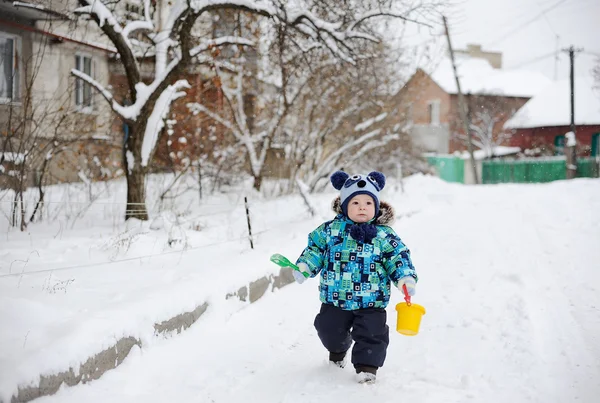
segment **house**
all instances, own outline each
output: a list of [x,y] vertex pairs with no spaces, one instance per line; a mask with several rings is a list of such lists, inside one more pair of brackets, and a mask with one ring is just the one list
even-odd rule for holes
[[[484,148],[493,149],[498,146],[508,145],[504,135],[503,124],[533,96],[551,81],[540,73],[518,70],[502,70],[502,57],[500,53],[483,51],[479,45],[469,45],[467,49],[456,51],[456,62],[462,92],[465,96],[470,124],[474,137],[476,148]],[[397,94],[399,109],[409,123],[409,130],[414,144],[420,147],[424,152],[449,153],[466,149],[464,125],[460,119],[458,104],[458,92],[450,57],[446,57],[432,69],[418,68]]]
[[[514,133],[510,139],[510,144],[526,150],[530,150],[530,154],[541,154],[560,155],[564,154],[565,134],[570,131],[571,112],[570,99],[570,80],[566,79],[555,82],[530,100],[510,119],[503,126]],[[599,156],[600,118],[600,91],[594,90],[594,82],[592,77],[583,76],[574,78],[574,90],[575,120],[577,145],[577,152],[579,156]]]
[[[104,85],[108,84],[108,57],[115,52],[101,42],[99,32],[93,29],[92,23],[77,22],[70,17],[66,9],[56,11],[66,2],[58,1],[33,2],[0,0],[0,52],[6,57],[0,58],[0,165],[10,162],[5,156],[21,156],[17,159],[27,166],[20,172],[21,187],[36,185],[42,181],[46,184],[109,177],[115,175],[120,166],[120,148],[110,129],[111,109],[91,87],[71,74],[72,69],[80,70],[91,76]],[[4,176],[0,183],[13,180],[18,170],[13,166],[10,170],[0,168],[0,176]]]

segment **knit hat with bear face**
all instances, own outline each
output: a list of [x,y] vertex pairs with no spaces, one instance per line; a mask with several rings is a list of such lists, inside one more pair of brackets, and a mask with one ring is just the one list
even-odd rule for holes
[[342,171],[337,171],[330,176],[331,184],[338,190],[340,190],[340,200],[343,213],[347,218],[348,214],[347,208],[349,201],[355,196],[361,194],[366,194],[372,197],[375,203],[375,217],[378,217],[380,204],[379,197],[379,192],[385,187],[385,176],[382,172],[373,171],[367,175],[359,174],[351,176]]

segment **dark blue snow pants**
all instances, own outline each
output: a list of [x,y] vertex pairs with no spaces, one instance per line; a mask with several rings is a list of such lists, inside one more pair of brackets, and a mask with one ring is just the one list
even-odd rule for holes
[[354,346],[352,350],[351,362],[355,366],[369,366],[378,368],[383,366],[386,356],[386,352],[389,342],[389,328],[386,323],[387,314],[384,308],[372,308],[356,310],[344,310],[329,304],[322,304],[320,311],[315,318],[314,325],[323,344],[328,351],[334,353],[342,353],[348,351],[354,339]]

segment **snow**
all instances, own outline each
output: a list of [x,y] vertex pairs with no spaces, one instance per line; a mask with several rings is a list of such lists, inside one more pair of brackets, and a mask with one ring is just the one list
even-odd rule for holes
[[21,164],[25,160],[26,154],[22,153],[6,152],[4,152],[0,154],[0,159],[4,159],[4,161],[8,161],[13,162],[16,164]]
[[116,33],[122,33],[122,28],[115,18],[111,11],[106,7],[102,1],[90,0],[86,0],[87,6],[81,7],[74,10],[75,13],[85,13],[94,14],[98,16],[99,22],[99,26],[102,27],[106,23],[112,26]]
[[[489,158],[494,156],[499,157],[518,154],[521,150],[521,148],[517,147],[497,146],[489,150],[478,149],[473,151],[473,155],[475,160],[481,160]],[[468,151],[464,151],[455,153],[462,159],[469,159],[470,157]]]
[[566,146],[568,147],[572,147],[576,146],[576,136],[574,132],[570,131],[565,134],[565,135],[567,142]]
[[[136,347],[122,365],[89,384],[61,388],[56,395],[38,399],[42,402],[214,401],[219,402],[312,402],[341,399],[351,403],[368,401],[487,402],[529,401],[542,403],[595,402],[600,391],[600,275],[594,262],[600,261],[600,179],[580,179],[547,184],[471,186],[444,183],[434,177],[418,175],[405,179],[405,193],[385,188],[381,197],[395,206],[401,219],[393,226],[410,248],[420,279],[413,301],[427,307],[419,335],[411,338],[396,334],[394,305],[403,299],[395,292],[388,310],[390,342],[386,364],[379,372],[376,386],[356,385],[351,367],[340,369],[326,365],[326,354],[312,325],[319,306],[316,280],[289,285],[250,305],[223,296],[262,276],[279,272],[267,258],[276,251],[294,259],[305,246],[307,233],[322,222],[322,217],[310,218],[299,195],[267,200],[250,193],[255,250],[249,249],[243,196],[251,187],[230,189],[198,201],[194,191],[177,198],[171,214],[150,212],[163,223],[154,227],[132,219],[123,225],[125,182],[109,182],[110,190],[75,220],[71,218],[88,204],[86,185],[54,186],[46,192],[47,208],[59,217],[56,221],[29,225],[28,234],[8,229],[6,220],[0,222],[3,246],[0,255],[0,398],[8,402],[17,385],[36,380],[40,371],[49,373],[77,365],[125,335],[142,339],[143,349]],[[211,303],[206,313],[188,330],[174,337],[154,337],[153,324],[207,302]],[[328,217],[335,190],[312,196],[319,212]],[[160,192],[160,177],[152,177],[148,187],[151,208]],[[168,244],[178,230],[182,243]],[[200,223],[201,231],[191,230]]]
[[[570,80],[564,79],[553,83],[526,103],[514,116],[505,123],[504,127],[511,129],[562,126],[569,126],[571,120],[570,115],[571,111],[570,102]],[[594,88],[594,78],[587,76],[579,76],[574,78],[575,90],[575,125],[600,125],[600,91]]]
[[255,10],[273,15],[277,15],[277,10],[273,7],[267,2],[259,0],[258,1],[246,0],[190,0],[190,6],[194,11],[199,12],[200,10],[204,10],[214,5],[227,4],[251,10]]
[[46,10],[46,7],[39,5],[28,3],[16,1],[13,1],[13,6],[18,7],[30,8],[34,8],[40,10]]
[[368,128],[374,124],[374,123],[379,122],[386,118],[387,117],[387,113],[383,113],[377,116],[366,120],[360,123],[355,126],[354,131],[362,131]]
[[135,165],[135,158],[131,150],[127,150],[126,152],[127,168],[129,173],[131,174]]
[[231,36],[224,36],[214,39],[205,41],[205,42],[191,49],[189,53],[192,57],[194,57],[201,53],[214,47],[221,46],[227,44],[235,44],[247,46],[254,46],[254,42],[246,38]]
[[[520,97],[531,97],[537,94],[551,83],[547,77],[540,73],[524,70],[514,70],[494,69],[486,59],[457,55],[456,59],[457,69],[463,94],[474,94],[481,93],[493,95],[502,95]],[[456,94],[457,90],[455,78],[450,59],[446,56],[432,72],[427,71],[435,82],[445,91],[450,94]]]
[[142,146],[141,162],[142,166],[147,166],[148,162],[151,158],[152,153],[155,147],[160,132],[164,126],[165,120],[170,110],[171,103],[175,100],[186,95],[186,93],[178,90],[184,88],[192,88],[186,80],[179,80],[174,84],[167,87],[161,94],[155,104],[147,123]]

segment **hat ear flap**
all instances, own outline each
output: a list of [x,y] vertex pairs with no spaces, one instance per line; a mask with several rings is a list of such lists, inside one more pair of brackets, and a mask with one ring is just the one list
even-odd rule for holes
[[371,177],[375,180],[379,187],[379,190],[381,190],[385,187],[386,179],[384,174],[380,172],[376,171],[372,171],[369,175]]
[[340,171],[336,171],[331,175],[330,180],[335,189],[340,190],[349,176],[346,172]]

